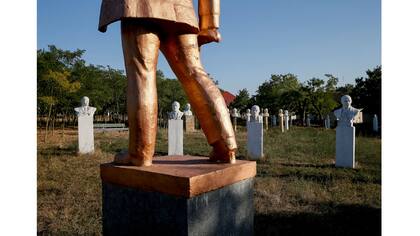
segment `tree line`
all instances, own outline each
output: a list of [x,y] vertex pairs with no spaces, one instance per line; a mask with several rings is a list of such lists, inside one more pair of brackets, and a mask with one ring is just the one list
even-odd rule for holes
[[[39,124],[46,127],[53,125],[59,118],[62,126],[75,122],[74,108],[80,106],[80,99],[84,96],[90,97],[90,105],[96,107],[98,116],[116,117],[120,120],[126,113],[126,95],[127,79],[123,71],[106,66],[88,64],[82,58],[85,51],[78,49],[74,51],[60,49],[53,45],[49,45],[47,49],[37,50],[37,116],[43,118]],[[300,82],[297,76],[292,74],[277,75],[273,74],[270,79],[264,82],[259,86],[255,95],[251,96],[246,89],[240,90],[229,108],[236,108],[243,112],[255,104],[263,108],[269,108],[270,112],[274,114],[280,109],[286,109],[294,112],[303,118],[309,113],[321,119],[327,114],[340,106],[340,97],[345,94],[349,94],[353,99],[354,106],[358,108],[364,108],[364,111],[381,116],[381,67],[379,66],[371,70],[366,70],[367,77],[355,78],[355,85],[347,84],[341,87],[337,87],[338,78],[330,74],[325,74],[325,79],[313,78],[304,82]],[[158,70],[156,74],[158,97],[158,111],[159,117],[166,117],[167,112],[171,110],[172,101],[179,101],[182,107],[187,103],[187,97],[178,80],[166,78],[162,71]]]
[[259,105],[261,109],[268,108],[271,114],[277,114],[280,109],[292,111],[300,117],[302,122],[309,113],[319,121],[323,120],[329,114],[334,110],[341,107],[340,100],[341,96],[346,95],[350,95],[353,101],[352,106],[359,108],[363,108],[363,112],[372,115],[376,113],[380,119],[381,111],[381,65],[366,71],[366,77],[355,78],[355,85],[351,84],[346,84],[343,86],[337,86],[339,79],[331,74],[325,74],[325,78],[312,78],[304,82],[300,82],[297,76],[293,74],[283,74],[279,75],[273,74],[269,80],[262,83],[258,88],[255,95],[251,96],[246,89],[240,89],[235,99],[229,106],[231,108],[236,108],[244,112],[252,107],[252,105]]

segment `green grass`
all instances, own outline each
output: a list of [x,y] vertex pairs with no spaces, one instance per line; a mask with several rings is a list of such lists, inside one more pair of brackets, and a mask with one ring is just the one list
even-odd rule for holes
[[[280,133],[278,129],[271,129],[264,133],[264,147],[265,159],[257,162],[257,174],[254,191],[254,204],[255,210],[254,229],[256,235],[307,235],[311,234],[334,235],[356,235],[360,234],[381,235],[381,140],[377,138],[357,137],[356,142],[357,169],[334,168],[335,144],[335,131],[316,128],[293,127],[288,133]],[[38,149],[38,235],[57,235],[67,234],[76,235],[101,235],[101,184],[99,176],[99,164],[111,161],[115,153],[127,147],[128,137],[127,133],[95,133],[95,155],[77,156],[77,130],[66,130],[63,139],[60,134],[53,137],[46,143],[39,138]],[[194,155],[209,155],[210,149],[201,131],[191,134],[186,134],[184,142],[184,153]],[[162,129],[158,133],[156,151],[157,155],[167,155],[167,143],[166,130]],[[243,127],[239,127],[237,138],[239,147],[238,157],[243,160],[246,156],[246,133]],[[43,137],[41,132],[38,137]]]

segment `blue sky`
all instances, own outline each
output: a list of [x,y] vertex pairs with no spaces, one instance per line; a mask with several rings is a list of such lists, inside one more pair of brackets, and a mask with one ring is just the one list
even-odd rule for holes
[[[353,83],[356,77],[365,76],[365,71],[381,64],[381,0],[349,0],[345,1],[329,0],[273,0],[259,1],[251,0],[231,1],[221,0],[221,26],[222,42],[204,45],[201,50],[203,65],[208,73],[218,81],[220,87],[236,94],[239,89],[246,88],[253,94],[261,83],[269,79],[271,74],[279,74],[292,73],[297,75],[302,82],[314,77],[323,78],[326,73],[333,74],[339,78],[339,84]],[[120,35],[120,26],[118,22],[109,26],[107,33],[100,33],[97,29],[101,0],[39,0],[37,12],[37,49],[46,48],[50,43],[60,48],[72,50],[79,48],[86,50],[84,58],[88,63],[100,65],[109,65],[114,68],[124,69]],[[162,70],[167,77],[175,78],[164,57],[160,53],[158,68]]]

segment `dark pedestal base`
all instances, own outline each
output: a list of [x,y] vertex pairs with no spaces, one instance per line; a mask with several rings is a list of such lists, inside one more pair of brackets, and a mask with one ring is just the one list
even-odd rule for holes
[[100,166],[103,192],[103,235],[109,235],[186,235],[237,235],[244,236],[253,234],[253,221],[254,217],[253,198],[253,184],[256,171],[256,163],[251,161],[238,160],[233,164],[210,162],[208,158],[193,156],[167,156],[163,157],[154,157],[152,167],[119,166],[112,163],[104,164]]
[[102,184],[103,188],[103,235],[239,235],[243,236],[248,235],[253,235],[253,220],[254,216],[253,197],[253,178],[249,178],[239,182],[208,192],[190,198],[155,192],[143,191],[135,188],[125,187],[104,182]]

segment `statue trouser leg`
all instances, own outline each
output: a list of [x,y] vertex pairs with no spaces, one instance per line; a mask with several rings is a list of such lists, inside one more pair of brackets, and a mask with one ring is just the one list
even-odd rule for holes
[[157,101],[156,78],[156,69],[160,42],[158,35],[147,27],[143,27],[134,21],[121,21],[121,28],[122,42],[126,72],[128,81],[127,94],[127,107],[129,127],[129,137],[128,154],[116,156],[116,161],[121,163],[132,164],[139,166],[147,166],[151,165],[155,147],[157,127]]
[[210,158],[214,160],[218,160],[231,163],[235,162],[235,153],[237,146],[235,136],[229,114],[223,97],[218,88],[210,78],[201,65],[200,56],[197,40],[197,35],[191,34],[185,34],[181,35],[175,35],[167,37],[161,42],[161,49],[172,69],[180,81],[183,87],[205,134],[208,142],[213,148]]

